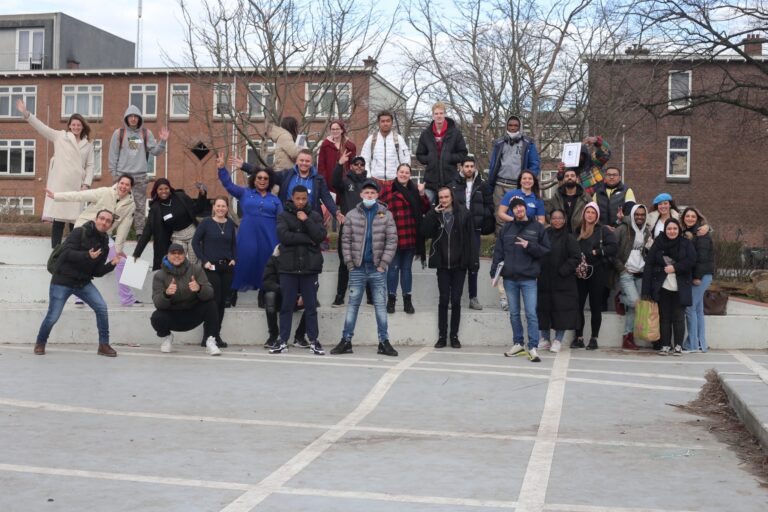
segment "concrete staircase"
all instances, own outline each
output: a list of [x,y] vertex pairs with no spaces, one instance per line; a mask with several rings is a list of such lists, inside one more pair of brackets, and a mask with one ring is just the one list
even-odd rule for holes
[[[0,237],[0,312],[3,327],[0,337],[0,343],[33,343],[47,306],[50,275],[44,267],[51,249],[49,239],[30,237]],[[435,272],[414,262],[413,296],[416,315],[406,315],[402,310],[402,297],[398,296],[397,312],[389,317],[389,333],[392,344],[409,345],[433,344],[437,337],[437,289]],[[727,317],[707,317],[709,346],[718,349],[732,348],[749,349],[768,348],[768,307],[731,299]],[[497,292],[489,286],[489,261],[485,259],[480,262],[479,299],[485,308],[481,311],[469,310],[466,290],[464,294],[460,338],[465,345],[482,345],[505,346],[511,344],[511,329],[507,313],[499,309]],[[138,343],[143,345],[160,343],[148,320],[153,310],[151,303],[151,275],[147,278],[144,289],[137,292],[137,298],[145,303],[144,307],[121,307],[117,298],[117,288],[114,275],[110,274],[94,281],[110,307],[110,329],[112,343]],[[268,335],[264,311],[256,307],[257,292],[239,294],[237,308],[228,308],[221,337],[231,343],[244,345],[262,344]],[[336,289],[338,258],[334,251],[325,255],[325,270],[320,277],[319,299],[322,305],[319,310],[320,338],[326,345],[335,344],[341,335],[346,308],[330,308]],[[51,336],[51,342],[94,344],[97,339],[95,317],[89,308],[72,305],[67,305]],[[606,348],[619,347],[624,318],[613,313],[604,313],[599,345]],[[354,344],[374,344],[376,340],[376,325],[372,306],[362,305],[354,339]],[[202,328],[190,332],[175,334],[176,341],[184,343],[200,343]],[[151,262],[151,246],[142,257]],[[126,248],[128,255],[133,251],[134,244],[129,243]],[[295,314],[294,329],[300,317]]]

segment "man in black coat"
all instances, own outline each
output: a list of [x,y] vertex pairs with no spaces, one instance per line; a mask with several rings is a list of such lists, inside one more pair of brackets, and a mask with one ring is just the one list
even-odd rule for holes
[[51,331],[61,314],[67,300],[72,294],[81,299],[93,309],[96,315],[99,338],[99,347],[96,354],[114,358],[118,353],[109,345],[108,308],[99,291],[92,282],[93,277],[100,277],[112,271],[119,260],[119,256],[115,256],[111,261],[106,261],[109,250],[107,233],[114,221],[114,214],[108,210],[97,211],[96,219],[74,229],[67,238],[54,264],[53,275],[50,283],[48,312],[40,327],[34,350],[36,355],[44,355],[47,341]]
[[308,205],[308,190],[302,185],[296,185],[292,191],[292,199],[285,203],[285,210],[277,217],[277,236],[281,246],[278,262],[282,300],[280,312],[280,344],[269,353],[280,353],[287,350],[288,346],[287,342],[291,332],[293,311],[297,296],[301,294],[305,308],[307,335],[310,342],[310,350],[317,355],[324,355],[324,351],[318,339],[318,322],[316,306],[316,294],[318,283],[318,275],[322,272],[323,258],[320,247],[327,234],[323,224],[322,216]]
[[418,161],[426,166],[425,175],[426,193],[432,203],[434,204],[439,187],[450,185],[458,179],[459,175],[457,167],[462,162],[468,153],[464,138],[460,130],[452,119],[445,116],[445,103],[437,102],[432,106],[433,122],[420,134],[416,155]]

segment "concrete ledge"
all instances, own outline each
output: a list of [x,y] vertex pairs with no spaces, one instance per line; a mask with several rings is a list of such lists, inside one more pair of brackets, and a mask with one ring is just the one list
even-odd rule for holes
[[718,374],[731,405],[748,430],[758,439],[764,451],[768,452],[768,384],[756,377],[754,382],[746,382],[742,376],[739,381],[733,376],[718,370]]

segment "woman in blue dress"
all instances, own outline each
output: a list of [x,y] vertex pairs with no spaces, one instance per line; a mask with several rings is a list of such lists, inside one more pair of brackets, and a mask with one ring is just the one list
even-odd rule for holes
[[270,192],[274,181],[273,173],[265,169],[260,169],[250,175],[247,188],[232,183],[229,172],[226,168],[223,154],[218,154],[216,161],[220,181],[227,191],[239,201],[243,212],[240,228],[237,235],[236,260],[232,290],[243,291],[260,289],[265,266],[275,247],[278,243],[276,231],[276,216],[284,210],[279,199]]

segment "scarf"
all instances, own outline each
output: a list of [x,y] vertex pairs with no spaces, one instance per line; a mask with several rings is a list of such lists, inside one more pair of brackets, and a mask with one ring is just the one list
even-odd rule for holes
[[438,133],[436,123],[432,122],[432,131],[435,138],[436,146],[438,154],[440,154],[442,150],[443,143],[444,137],[447,132],[448,123],[446,119],[443,124],[442,131],[441,129]]
[[406,200],[409,203],[411,214],[415,221],[416,227],[416,254],[420,256],[422,262],[425,261],[426,254],[425,249],[425,241],[422,234],[421,225],[423,215],[421,211],[422,206],[418,190],[414,183],[410,179],[406,185],[401,184],[398,180],[394,180],[392,185],[393,189],[393,193],[400,193]]

